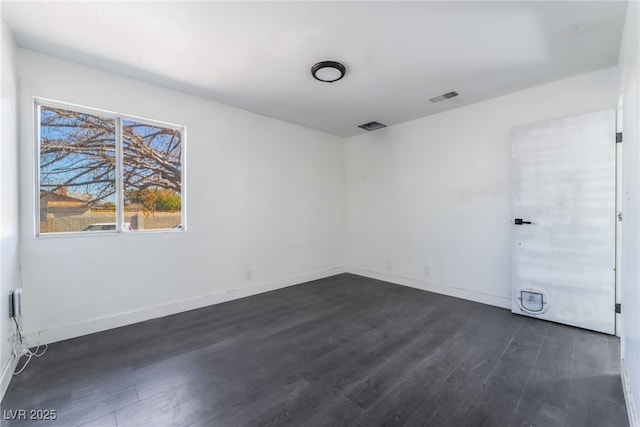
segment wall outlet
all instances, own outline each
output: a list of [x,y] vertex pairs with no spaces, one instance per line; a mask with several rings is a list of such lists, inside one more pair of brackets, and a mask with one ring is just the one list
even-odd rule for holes
[[390,261],[386,261],[386,269],[388,270],[392,270],[392,262]]
[[9,316],[13,318],[22,317],[22,295],[23,291],[22,288],[18,288],[10,292],[9,297]]
[[246,272],[246,276],[245,276],[247,281],[251,281],[253,278],[253,271],[251,269],[247,269]]
[[425,265],[424,268],[423,272],[425,276],[430,276],[431,274],[430,267],[429,265]]

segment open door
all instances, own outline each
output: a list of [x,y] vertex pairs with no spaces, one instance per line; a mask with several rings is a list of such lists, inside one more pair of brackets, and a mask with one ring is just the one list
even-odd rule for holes
[[608,110],[514,128],[512,136],[512,290],[512,312],[611,334],[615,333],[615,191],[616,180],[615,161],[615,110]]

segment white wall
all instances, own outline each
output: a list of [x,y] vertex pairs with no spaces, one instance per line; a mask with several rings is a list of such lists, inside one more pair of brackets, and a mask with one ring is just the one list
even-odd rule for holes
[[620,53],[621,85],[623,100],[623,163],[622,167],[623,175],[622,188],[623,192],[622,253],[622,306],[621,355],[623,362],[623,378],[631,422],[631,426],[638,425],[637,412],[640,407],[640,171],[640,135],[639,130],[640,104],[639,66],[640,34],[639,28],[640,10],[639,2],[630,2],[623,34],[623,41]]
[[511,196],[510,192],[511,128],[530,123],[617,107],[618,69],[614,67],[555,82],[352,138],[347,141],[347,226],[346,263],[351,271],[399,283],[505,307],[510,307],[510,271]]
[[[349,139],[345,143],[336,137],[228,107],[216,103],[25,50],[18,49],[18,69],[21,82],[20,195],[20,225],[22,281],[25,292],[25,331],[46,343],[337,273],[346,264],[354,272],[505,307],[510,302],[510,133],[513,126],[616,107],[619,80],[617,67],[577,76]],[[187,125],[188,232],[184,233],[135,234],[35,239],[33,95]],[[18,264],[16,164],[15,89],[12,65],[13,46],[4,27],[2,31],[2,173],[0,177],[2,244],[1,302],[20,281]],[[638,257],[640,253],[639,154],[637,129],[625,129],[625,182],[630,196],[625,206],[624,275],[624,341],[629,359],[634,358],[628,375],[637,390],[640,381],[638,351]],[[633,28],[623,53],[625,94],[625,123],[638,123],[637,27]],[[2,367],[8,361],[6,304],[0,304]],[[253,269],[253,281],[245,281],[246,269]]]
[[[344,146],[340,138],[141,82],[19,48],[18,56],[21,96],[21,250],[25,331],[47,342],[205,305],[336,273],[342,265],[342,229],[344,221]],[[187,125],[187,233],[129,233],[122,235],[51,238],[34,238],[34,164],[33,95],[164,121]],[[246,269],[253,269],[253,280],[246,281]]]
[[18,168],[17,113],[16,80],[15,69],[15,45],[11,35],[4,22],[0,19],[1,67],[0,142],[0,399],[4,395],[13,371],[11,338],[12,324],[8,315],[8,296],[10,291],[20,286],[20,276],[18,256]]

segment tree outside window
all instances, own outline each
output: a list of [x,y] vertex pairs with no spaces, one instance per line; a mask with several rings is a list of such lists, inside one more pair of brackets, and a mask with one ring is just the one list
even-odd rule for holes
[[93,231],[131,231],[156,229],[177,229],[184,223],[182,216],[183,194],[182,182],[183,128],[154,122],[82,109],[63,108],[39,102],[39,192],[40,196],[39,233],[55,233]]

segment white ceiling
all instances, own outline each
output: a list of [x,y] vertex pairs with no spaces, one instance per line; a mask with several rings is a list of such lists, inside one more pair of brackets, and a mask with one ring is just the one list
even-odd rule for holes
[[[356,126],[373,120],[392,125],[569,76],[616,64],[627,2],[477,2],[153,2],[2,2],[2,16],[15,33],[17,45],[151,82],[272,117],[345,137],[365,132]],[[348,68],[344,80],[330,84],[315,81],[310,74],[310,66],[321,60],[339,60]],[[460,97],[434,104],[427,99],[452,90],[460,92]]]

